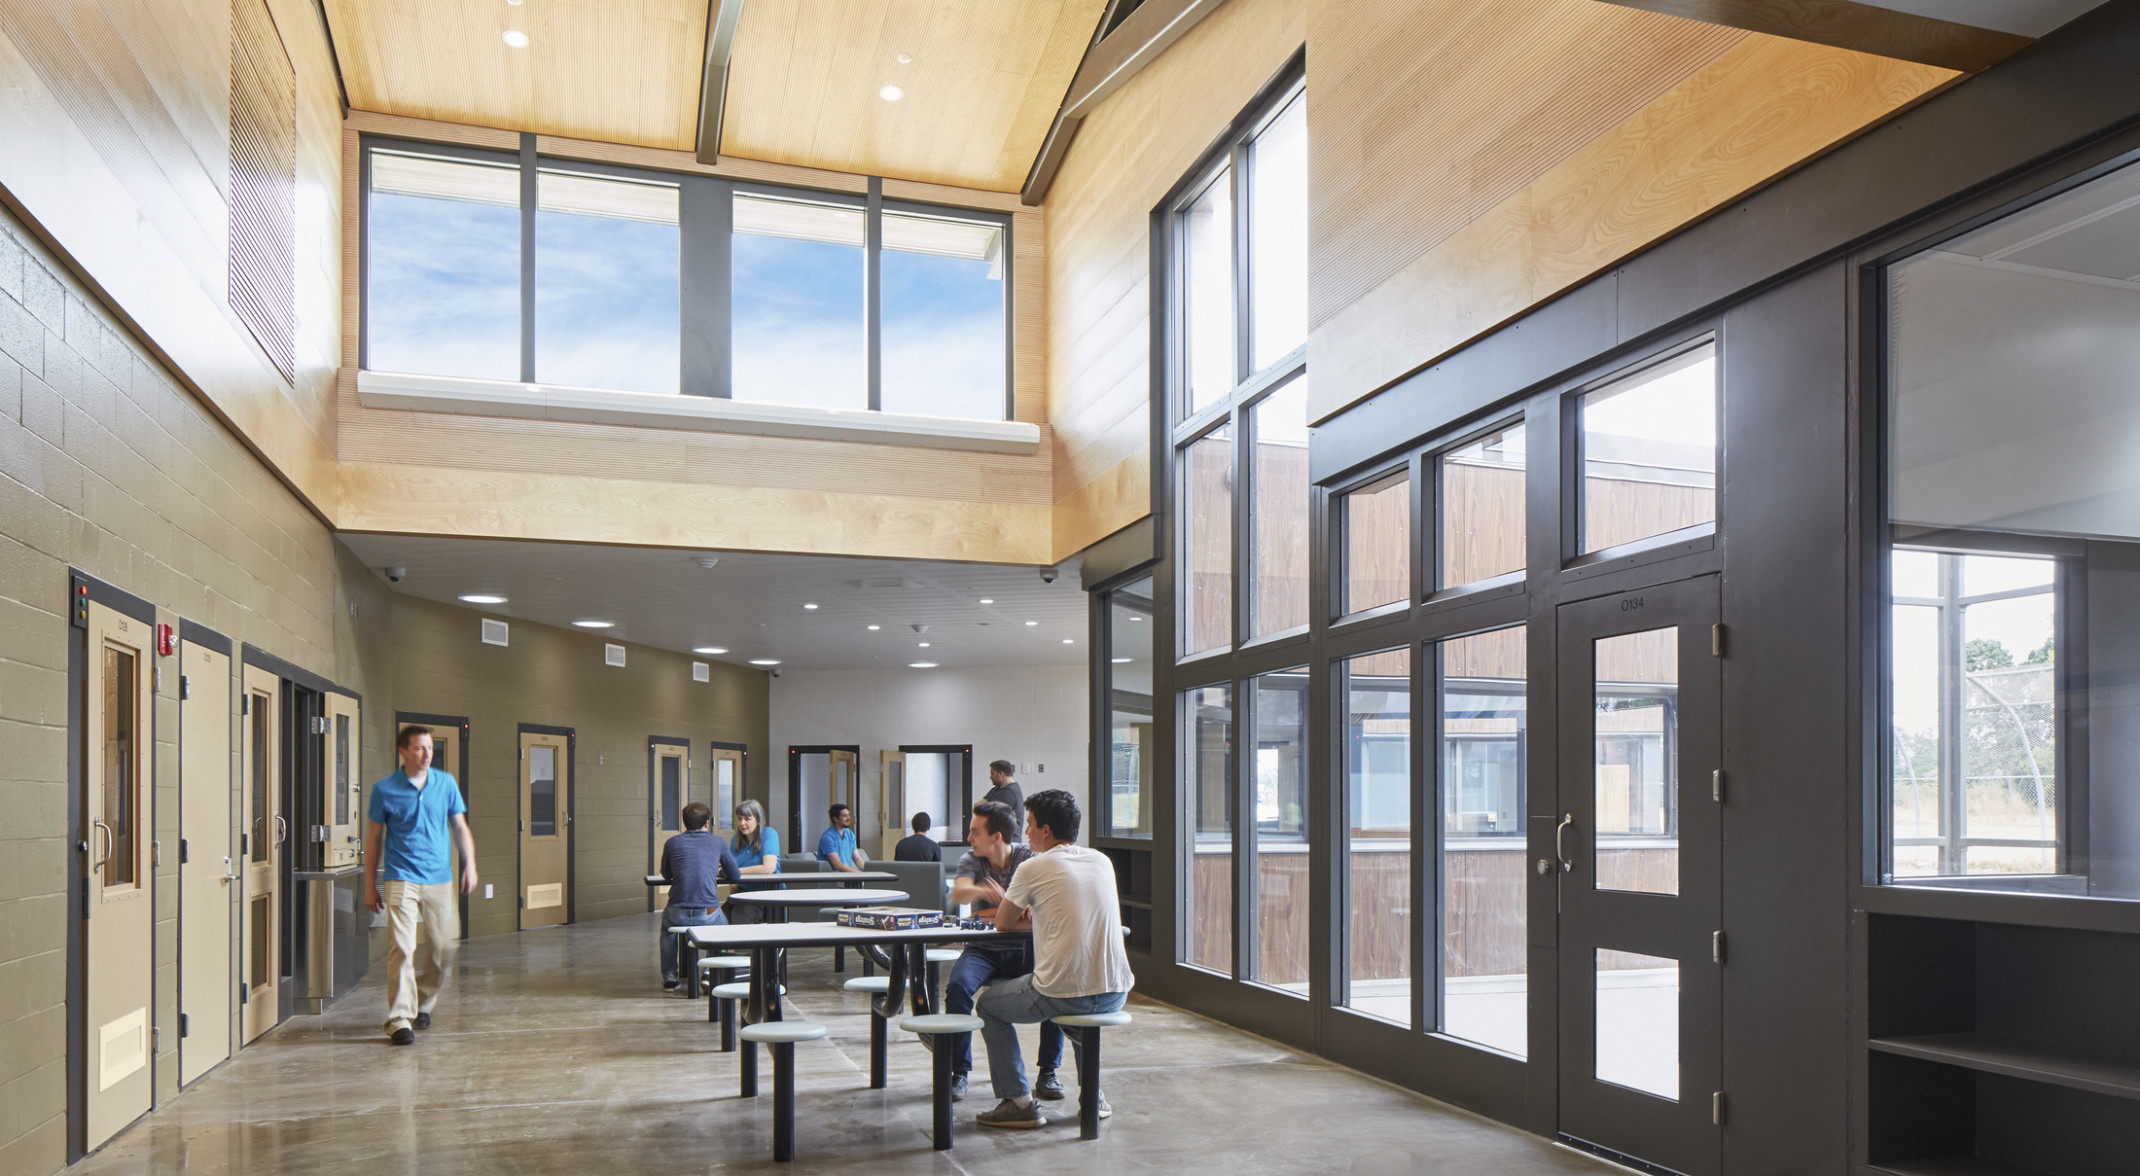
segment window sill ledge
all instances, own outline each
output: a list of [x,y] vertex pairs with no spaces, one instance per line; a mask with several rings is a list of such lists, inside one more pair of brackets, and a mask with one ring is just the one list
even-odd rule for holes
[[1003,422],[745,402],[702,396],[667,395],[455,377],[362,371],[356,377],[359,402],[371,408],[606,425],[633,426],[1022,455],[1035,454],[1040,444],[1040,427],[1028,422]]

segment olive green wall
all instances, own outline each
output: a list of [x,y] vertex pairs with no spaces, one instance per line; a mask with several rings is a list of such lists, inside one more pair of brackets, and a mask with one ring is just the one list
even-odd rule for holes
[[[518,927],[519,725],[567,727],[576,732],[574,794],[575,917],[581,921],[647,910],[648,736],[657,735],[689,740],[691,794],[700,799],[710,794],[710,741],[748,744],[748,793],[763,800],[766,794],[769,680],[765,672],[713,661],[708,684],[692,681],[690,656],[628,644],[625,668],[605,666],[603,636],[511,620],[507,647],[480,643],[480,612],[397,594],[392,597],[393,706],[397,711],[464,717],[468,720],[470,822],[481,880],[494,887],[494,897],[470,896],[467,933],[474,936],[510,931]],[[365,765],[374,779],[392,769],[391,759]]]

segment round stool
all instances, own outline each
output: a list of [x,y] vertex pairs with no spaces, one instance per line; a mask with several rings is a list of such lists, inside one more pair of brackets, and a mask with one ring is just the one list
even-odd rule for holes
[[768,1045],[773,1055],[775,1073],[774,1140],[774,1158],[776,1162],[787,1162],[792,1158],[794,1135],[794,1097],[795,1093],[794,1048],[798,1042],[825,1038],[830,1031],[823,1025],[804,1021],[767,1021],[745,1026],[740,1032],[745,1043]]
[[[744,981],[731,981],[710,986],[708,990],[709,1007],[718,1004],[720,1011],[718,1019],[722,1027],[720,1052],[734,1052],[736,1048],[736,1036],[737,1010],[741,1003],[749,999],[750,985]],[[746,1094],[754,1093],[755,1079],[753,1063],[750,1085],[753,1089],[745,1090]]]
[[870,1085],[871,1089],[883,1089],[887,1084],[887,1020],[878,1010],[874,995],[889,993],[890,979],[885,976],[865,976],[847,979],[842,986],[846,991],[872,994],[871,1006]]
[[1049,1019],[1070,1032],[1078,1049],[1080,1068],[1080,1139],[1097,1140],[1102,1099],[1100,1085],[1100,1035],[1103,1028],[1129,1025],[1132,1019],[1129,1013],[1120,1010],[1112,1012],[1061,1015]]
[[[947,1150],[952,1146],[951,1049],[939,1043],[932,1051],[934,1056],[932,1097],[933,1123],[933,1146],[935,1150]],[[906,1017],[900,1022],[902,1030],[922,1035],[947,1035],[977,1032],[983,1027],[980,1017],[967,1014],[933,1014]]]
[[926,974],[928,988],[933,1007],[941,1008],[942,985],[941,980],[941,964],[956,962],[963,954],[963,950],[956,948],[927,948],[925,952]]
[[708,1022],[721,1021],[724,1027],[722,1052],[732,1051],[734,1047],[734,1029],[732,1017],[725,1019],[719,1014],[722,1008],[733,1008],[722,1004],[712,995],[711,988],[732,982],[748,971],[751,961],[747,956],[723,955],[701,956],[698,962],[701,984],[709,980],[705,973],[712,972],[711,983],[708,987]]

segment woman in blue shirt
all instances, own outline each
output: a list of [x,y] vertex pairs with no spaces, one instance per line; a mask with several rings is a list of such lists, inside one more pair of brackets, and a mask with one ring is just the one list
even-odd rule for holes
[[[766,824],[762,807],[756,800],[744,800],[736,806],[734,814],[736,832],[732,840],[732,853],[741,873],[746,876],[778,873],[779,869],[780,843],[778,832]],[[765,921],[766,908],[742,904],[730,904],[728,918],[736,924]]]

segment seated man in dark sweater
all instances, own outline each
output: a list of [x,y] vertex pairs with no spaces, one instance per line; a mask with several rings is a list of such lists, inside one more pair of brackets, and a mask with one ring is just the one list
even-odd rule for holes
[[927,834],[933,824],[928,812],[916,812],[911,821],[912,833],[895,845],[894,861],[941,862],[942,858],[940,844]]
[[678,965],[679,943],[669,928],[676,927],[725,924],[716,887],[718,883],[739,884],[742,876],[727,842],[709,832],[710,807],[698,801],[685,805],[680,815],[684,831],[665,842],[658,871],[670,888],[662,919],[660,958],[664,989],[679,987]]

